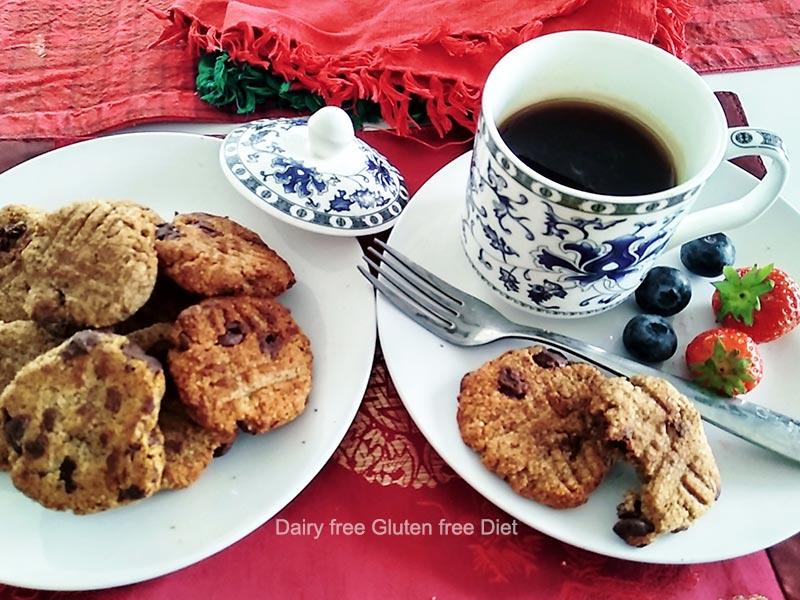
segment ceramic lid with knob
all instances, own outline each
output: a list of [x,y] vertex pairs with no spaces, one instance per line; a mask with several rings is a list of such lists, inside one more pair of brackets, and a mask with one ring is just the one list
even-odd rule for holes
[[236,128],[227,135],[220,149],[220,161],[226,177],[242,195],[269,214],[301,228],[330,235],[353,236],[377,233],[390,227],[408,203],[408,193],[402,177],[398,171],[384,156],[355,136],[352,123],[348,115],[338,107],[328,106],[307,117],[257,120]]

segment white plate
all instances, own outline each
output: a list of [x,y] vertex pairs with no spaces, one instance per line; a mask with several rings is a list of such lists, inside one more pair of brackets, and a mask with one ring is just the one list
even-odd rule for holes
[[255,230],[292,265],[298,283],[281,298],[310,338],[314,355],[313,388],[307,409],[296,421],[262,436],[241,435],[229,453],[215,460],[197,483],[185,490],[166,492],[122,508],[86,517],[47,510],[15,491],[7,474],[0,473],[0,513],[3,517],[0,569],[1,582],[32,588],[69,590],[111,587],[152,578],[185,567],[227,547],[263,524],[291,501],[323,467],[344,436],[358,408],[371,370],[375,340],[374,293],[354,267],[362,256],[356,240],[315,235],[271,219],[236,193],[221,173],[218,160],[220,140],[191,134],[137,133],[102,138],[69,146],[30,160],[0,176],[1,200],[52,208],[73,200],[96,198],[126,198],[151,206],[167,219],[175,212],[200,211],[226,215]]
[[[464,349],[447,344],[409,320],[379,295],[378,304],[379,336],[388,368],[401,398],[416,424],[444,460],[482,495],[520,521],[555,538],[604,555],[651,563],[693,563],[728,559],[766,548],[800,531],[800,466],[746,443],[709,425],[705,428],[722,473],[722,496],[712,509],[685,532],[663,536],[645,548],[631,548],[612,532],[617,506],[625,489],[634,483],[631,469],[616,467],[584,506],[569,510],[554,510],[516,495],[506,483],[483,467],[477,455],[462,442],[456,422],[457,397],[461,376],[509,348],[525,345],[518,341],[503,341],[479,348]],[[494,297],[474,273],[462,253],[459,235],[460,212],[466,186],[469,155],[462,156],[444,168],[423,186],[409,204],[391,234],[389,243],[453,284],[484,299],[517,321],[541,325],[623,354],[621,335],[625,322],[637,312],[633,299],[607,313],[583,319],[566,320],[532,316]],[[738,249],[737,265],[773,262],[800,279],[800,214],[780,199],[762,218],[745,228],[729,232]],[[800,329],[782,339],[762,346],[767,371],[763,382],[750,395],[750,399],[795,417],[800,417],[800,370],[796,367],[800,349]],[[672,319],[682,347],[697,333],[714,325],[710,303],[711,287],[706,279],[694,278],[694,297],[689,307]],[[698,203],[705,206],[741,194],[743,188],[752,187],[753,178],[734,166],[725,163],[714,176]],[[664,366],[672,372],[683,373],[680,355]],[[662,263],[678,266],[677,250],[666,254]]]

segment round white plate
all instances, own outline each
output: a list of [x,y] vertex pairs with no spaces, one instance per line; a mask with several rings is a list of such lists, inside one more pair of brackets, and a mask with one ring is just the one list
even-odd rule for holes
[[[507,349],[524,345],[521,341],[503,341],[479,348],[461,348],[445,343],[404,316],[379,294],[378,303],[379,335],[387,365],[402,400],[418,427],[445,461],[482,495],[523,523],[558,539],[604,555],[642,562],[663,563],[692,563],[721,560],[747,554],[768,547],[800,531],[800,465],[748,444],[709,425],[705,427],[721,471],[722,493],[718,502],[686,532],[664,535],[646,548],[628,546],[611,531],[624,490],[635,482],[631,469],[617,465],[585,505],[571,510],[554,510],[515,494],[505,482],[483,467],[477,455],[462,442],[456,421],[457,397],[461,376]],[[409,204],[391,234],[389,243],[451,283],[491,303],[512,319],[549,328],[623,354],[621,336],[624,325],[637,311],[632,298],[604,315],[568,320],[533,316],[493,296],[470,267],[460,248],[459,224],[468,171],[468,154],[450,163],[423,186]],[[746,227],[729,233],[737,245],[737,265],[774,263],[800,279],[800,214],[781,199],[763,217]],[[800,349],[800,328],[784,338],[762,346],[767,375],[748,398],[795,417],[800,417],[800,370],[796,367]],[[715,325],[710,305],[712,288],[706,279],[694,278],[694,297],[689,307],[672,319],[681,344],[679,354],[694,335]],[[698,203],[705,206],[740,195],[755,180],[739,169],[726,163],[713,177]],[[676,356],[663,366],[670,371],[683,374],[682,356]],[[680,266],[676,250],[665,254],[662,263]]]
[[375,341],[375,310],[372,290],[355,268],[362,254],[356,240],[315,235],[271,219],[242,198],[229,184],[218,167],[219,140],[191,134],[137,133],[100,138],[65,147],[23,163],[0,176],[1,201],[53,208],[73,200],[97,198],[134,200],[157,210],[167,220],[176,212],[200,211],[225,215],[255,230],[292,266],[298,283],[280,298],[310,338],[314,355],[313,388],[306,411],[294,422],[262,436],[241,435],[229,453],[217,459],[195,484],[185,490],[161,493],[137,503],[95,515],[81,516],[47,510],[17,492],[8,475],[0,472],[0,514],[3,518],[0,552],[0,582],[32,588],[66,590],[111,587],[152,578],[188,566],[231,545],[267,521],[294,498],[322,468],[342,440],[360,404],[371,368]]

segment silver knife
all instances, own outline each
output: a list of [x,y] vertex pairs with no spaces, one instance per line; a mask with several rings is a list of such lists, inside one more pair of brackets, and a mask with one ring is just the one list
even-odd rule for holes
[[727,398],[713,393],[683,378],[612,353],[599,347],[576,340],[551,331],[520,326],[510,337],[527,339],[558,348],[617,376],[650,375],[667,380],[679,391],[692,401],[704,421],[758,446],[774,452],[800,464],[800,421],[789,416],[748,401],[741,397]]
[[369,247],[364,261],[381,276],[376,277],[362,265],[358,266],[361,273],[394,305],[418,324],[444,340],[460,346],[478,346],[506,338],[524,339],[555,348],[618,376],[649,375],[665,379],[693,402],[703,420],[751,443],[774,452],[800,464],[800,421],[739,398],[730,399],[710,392],[687,380],[570,337],[551,331],[514,322],[487,303],[451,285],[381,241],[377,239],[374,244],[384,252]]

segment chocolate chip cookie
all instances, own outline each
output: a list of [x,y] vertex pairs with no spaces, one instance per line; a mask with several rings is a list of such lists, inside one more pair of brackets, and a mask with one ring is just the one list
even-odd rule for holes
[[154,245],[157,216],[150,210],[130,202],[92,201],[73,203],[49,214],[40,221],[35,235],[22,253],[24,273],[30,287],[25,302],[25,310],[30,317],[50,330],[66,331],[70,328],[101,327],[113,325],[134,314],[150,296],[155,284],[158,263]]
[[[190,418],[179,398],[177,387],[168,370],[164,370],[166,388],[161,404],[161,410],[158,414],[158,427],[164,435],[164,473],[161,479],[161,489],[172,490],[188,487],[202,475],[214,457],[224,455],[236,439],[236,433],[217,431],[200,426]],[[127,338],[140,347],[147,353],[166,365],[172,330],[172,323],[157,323],[127,334]]]
[[1,395],[3,433],[11,451],[11,476],[13,484],[25,494],[48,508],[73,511],[78,514],[91,513],[115,507],[148,496],[159,489],[164,465],[163,437],[157,426],[158,413],[164,390],[164,377],[161,364],[122,336],[92,331],[82,331],[25,365]]
[[665,532],[678,532],[684,530],[709,509],[720,493],[720,474],[704,432],[699,414],[688,399],[667,382],[657,377],[638,376],[629,378],[614,378],[603,381],[589,408],[602,425],[604,438],[622,451],[625,460],[635,466],[642,482],[641,489],[629,490],[618,508],[618,520],[613,529],[627,544],[643,547]]
[[457,418],[462,437],[466,444],[479,453],[483,464],[508,482],[517,493],[555,508],[568,508],[583,504],[594,489],[600,484],[610,465],[611,453],[597,433],[588,411],[589,402],[604,379],[603,375],[592,366],[580,363],[570,363],[561,354],[537,346],[507,352],[463,377],[459,393]]
[[21,205],[8,205],[0,208],[0,321],[11,321],[29,319],[24,309],[24,304],[28,291],[28,284],[23,272],[21,254],[34,235],[37,223],[45,216],[44,211]]
[[172,223],[164,223],[158,226],[156,237],[156,249],[164,272],[184,289],[203,296],[243,294],[267,297],[277,297],[296,282],[290,266],[254,232],[228,218],[200,213],[177,214]]
[[188,487],[199,478],[214,458],[225,454],[234,442],[236,437],[236,432],[221,432],[201,427],[190,418],[180,400],[169,395],[164,398],[159,416],[159,426],[164,436],[165,464],[161,485],[162,489],[180,489]]
[[163,363],[166,361],[173,324],[166,322],[164,323],[156,323],[131,332],[125,335],[129,341],[143,349],[149,355],[154,357]]
[[14,378],[17,372],[26,364],[35,358],[63,342],[62,338],[55,337],[29,319],[9,322],[0,323],[0,394]]
[[152,293],[143,306],[131,316],[123,321],[113,326],[113,332],[126,335],[134,331],[145,329],[153,325],[164,323],[173,323],[182,310],[200,301],[202,297],[186,291],[162,273],[159,272]]
[[206,299],[182,312],[175,323],[168,356],[169,370],[176,383],[182,401],[193,419],[203,427],[229,433],[239,428],[250,433],[261,433],[291,421],[304,410],[311,389],[312,355],[309,341],[293,318],[289,310],[274,300],[250,296],[231,296]]
[[[14,378],[19,370],[27,363],[63,341],[59,338],[52,336],[32,321],[15,321],[7,323],[0,323],[0,394]],[[6,471],[10,469],[9,456],[9,449],[4,435],[0,434],[0,471]]]

